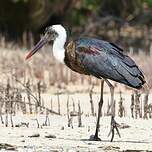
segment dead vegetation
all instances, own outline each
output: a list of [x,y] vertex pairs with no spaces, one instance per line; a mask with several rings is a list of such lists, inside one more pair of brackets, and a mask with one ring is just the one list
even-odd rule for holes
[[[44,106],[46,105],[41,101],[46,100],[42,98],[43,90],[43,86],[39,80],[37,83],[37,88],[34,88],[30,81],[25,82],[25,85],[13,76],[12,80],[11,84],[9,78],[8,80],[7,78],[7,84],[3,86],[1,86],[0,95],[0,112],[1,124],[5,125],[7,128],[8,126],[15,127],[20,127],[24,126],[29,127],[29,122],[25,123],[26,122],[20,122],[20,124],[14,124],[14,122],[13,118],[19,111],[23,114],[25,115],[30,114],[30,115],[35,114],[33,115],[41,114],[45,115],[45,117],[43,123],[44,124],[40,124],[38,119],[36,118],[32,118],[33,122],[34,120],[37,127],[37,128],[41,128],[44,126],[49,126],[51,123],[49,119],[49,114],[63,115],[61,114],[60,107],[61,108],[64,101],[61,99],[60,94],[58,91],[56,94],[56,100],[58,107],[56,111],[53,110],[54,108],[52,97],[51,99],[50,108]],[[75,103],[76,99],[71,98],[69,94],[67,93],[68,94],[67,101],[67,126],[73,128],[73,121],[74,117],[78,117],[77,118],[78,127],[84,126],[83,125],[82,115],[89,116],[96,116],[96,111],[93,103],[98,101],[94,101],[94,84],[93,84],[90,89],[88,96],[90,97],[90,112],[89,114],[83,113],[81,106],[81,101],[78,101],[77,109]],[[131,94],[130,99],[130,109],[131,117],[136,119],[140,118],[147,119],[151,119],[152,117],[152,105],[148,98],[149,94],[149,92],[145,93],[143,99],[141,99],[141,92],[140,92],[136,90]],[[115,111],[117,116],[120,117],[125,117],[126,115],[126,110],[127,110],[123,103],[128,102],[124,97],[123,99],[123,93],[121,90],[119,93],[119,99],[115,100],[115,104],[118,103],[118,107],[117,109],[115,105]],[[109,116],[109,110],[111,106],[110,104],[107,104],[107,112],[105,113],[101,110],[102,115],[107,116]],[[15,88],[12,84],[15,84]],[[88,103],[89,105],[89,101],[88,99]],[[36,92],[33,91],[35,90]]]

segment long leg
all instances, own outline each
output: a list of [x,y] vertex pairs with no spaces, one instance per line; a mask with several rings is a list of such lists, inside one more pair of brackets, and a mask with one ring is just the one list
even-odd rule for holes
[[120,138],[120,134],[117,125],[118,127],[118,125],[115,120],[114,117],[115,119],[115,109],[114,94],[114,87],[106,78],[105,80],[108,85],[110,89],[111,97],[111,128],[109,133],[108,136],[112,133],[111,141],[112,143],[115,134],[114,130],[116,129],[117,132]]
[[103,101],[103,91],[104,81],[102,78],[101,83],[101,89],[100,100],[98,106],[98,114],[96,128],[95,135],[90,137],[90,140],[101,141],[101,140],[98,136],[99,129],[100,123],[101,109],[102,109]]

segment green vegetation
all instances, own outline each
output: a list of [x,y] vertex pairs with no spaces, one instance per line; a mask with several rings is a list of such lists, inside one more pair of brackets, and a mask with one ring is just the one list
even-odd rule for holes
[[[134,1],[126,0],[76,0],[78,1],[72,0],[42,0],[8,0],[4,1],[0,1],[0,31],[4,34],[10,37],[20,37],[25,30],[34,31],[32,32],[37,32],[45,27],[45,26],[58,23],[62,23],[74,27],[78,27],[84,25],[86,25],[87,21],[95,16],[97,17],[112,16],[122,19],[126,21],[130,21],[142,14],[146,11],[152,11],[152,0],[132,0]],[[148,21],[151,25],[151,21],[149,18]]]

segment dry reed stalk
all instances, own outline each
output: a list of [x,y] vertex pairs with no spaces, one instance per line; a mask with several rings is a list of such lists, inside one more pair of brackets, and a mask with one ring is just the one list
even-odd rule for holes
[[73,98],[72,97],[73,105],[73,112],[77,111],[75,109],[75,103]]
[[10,97],[10,115],[11,127],[14,127],[13,118],[12,119],[13,109],[14,97],[13,93]]
[[36,105],[38,109],[39,106],[40,108],[40,112],[42,110],[41,107],[41,84],[40,80],[37,84],[38,96],[38,101]]
[[51,110],[53,110],[53,101],[51,97]]
[[118,116],[121,117],[123,117],[125,114],[125,112],[123,104],[122,92],[121,91],[119,92],[120,94],[119,104],[118,102],[119,106],[118,111]]
[[9,105],[9,101],[10,87],[10,82],[8,78],[7,83],[7,84],[5,92],[5,126],[8,127],[8,113]]
[[72,118],[71,120],[70,116],[69,103],[69,96],[68,94],[67,103],[67,115],[68,123],[68,127],[71,127],[72,123]]
[[91,107],[91,115],[94,116],[95,116],[94,107],[92,95],[93,94],[94,84],[92,84],[92,86],[89,92],[90,101]]
[[45,119],[44,126],[50,126],[50,120],[48,114],[49,116],[49,113],[47,109],[46,110],[46,115]]
[[29,94],[30,86],[30,80],[28,80],[26,84],[26,86],[27,90],[26,90],[28,102],[29,104],[29,113],[32,114],[33,112],[32,111],[32,107],[30,93]]
[[35,120],[37,124],[37,128],[40,128],[40,125],[38,119],[37,118],[32,120]]
[[143,103],[144,109],[144,113],[143,117],[144,119],[148,119],[148,111],[149,113],[148,104],[148,100],[149,92],[147,92],[144,97]]
[[2,124],[4,124],[4,121],[2,115],[2,111],[4,104],[4,98],[3,100],[2,96],[0,96],[0,119]]
[[80,100],[78,103],[78,127],[82,127],[82,118],[81,117],[82,113],[81,113]]
[[23,102],[23,106],[22,110],[23,114],[26,114],[27,112],[26,105],[25,96],[23,100],[24,104]]
[[140,105],[140,99],[139,99],[141,95],[140,93],[139,95],[139,93],[136,89],[135,94],[135,116],[136,120],[139,116],[139,118],[143,117],[141,115],[141,105],[140,107],[141,103]]
[[134,111],[135,105],[134,101],[135,103],[134,98],[134,94],[132,92],[131,97],[131,103],[130,107],[131,111],[131,117],[134,118]]

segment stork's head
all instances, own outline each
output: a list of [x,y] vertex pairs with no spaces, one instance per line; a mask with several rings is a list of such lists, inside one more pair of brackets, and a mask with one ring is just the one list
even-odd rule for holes
[[53,25],[51,26],[46,28],[44,35],[41,39],[34,47],[29,53],[26,57],[26,59],[28,59],[33,55],[45,45],[49,42],[51,41],[55,41],[55,40],[60,38],[61,41],[65,41],[66,39],[66,32],[65,28],[61,25]]

